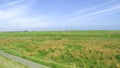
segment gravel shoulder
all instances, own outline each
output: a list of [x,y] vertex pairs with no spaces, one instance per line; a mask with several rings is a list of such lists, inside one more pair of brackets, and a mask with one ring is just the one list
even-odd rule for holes
[[2,51],[0,51],[0,55],[10,59],[14,61],[16,61],[25,65],[29,66],[31,68],[51,68],[44,65],[32,62],[19,57],[12,55]]

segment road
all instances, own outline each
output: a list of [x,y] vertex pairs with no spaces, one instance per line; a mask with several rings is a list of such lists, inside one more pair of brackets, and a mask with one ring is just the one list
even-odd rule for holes
[[14,61],[16,61],[25,65],[29,66],[31,68],[51,68],[44,65],[32,62],[24,59],[20,57],[15,56],[2,51],[0,51],[0,55],[10,59]]

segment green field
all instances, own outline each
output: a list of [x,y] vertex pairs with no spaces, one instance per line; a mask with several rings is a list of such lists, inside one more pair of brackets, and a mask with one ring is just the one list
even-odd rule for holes
[[11,61],[11,60],[4,57],[0,56],[0,68],[28,68],[28,67],[21,64],[17,62],[13,61]]
[[52,68],[120,68],[120,31],[118,30],[112,30],[106,31],[100,30],[96,31],[98,30],[91,31],[93,30],[89,31],[51,31],[33,32],[4,32],[0,33],[0,50],[2,50],[8,53],[24,58],[31,61],[46,65],[51,67]]

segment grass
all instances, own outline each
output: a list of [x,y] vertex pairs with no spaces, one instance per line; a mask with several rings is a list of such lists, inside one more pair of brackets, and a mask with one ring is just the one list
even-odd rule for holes
[[28,68],[28,67],[17,62],[11,60],[4,57],[0,56],[0,68]]
[[13,54],[24,58],[41,64],[44,64],[53,68],[120,68],[120,31],[118,30],[112,30],[108,31],[102,30],[95,30],[93,31],[52,31],[34,32],[8,32],[0,33],[0,50],[3,50],[11,54]]

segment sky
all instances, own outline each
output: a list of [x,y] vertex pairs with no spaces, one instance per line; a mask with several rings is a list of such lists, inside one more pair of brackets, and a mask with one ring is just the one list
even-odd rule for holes
[[33,30],[120,30],[120,0],[0,0],[0,31],[16,31]]

